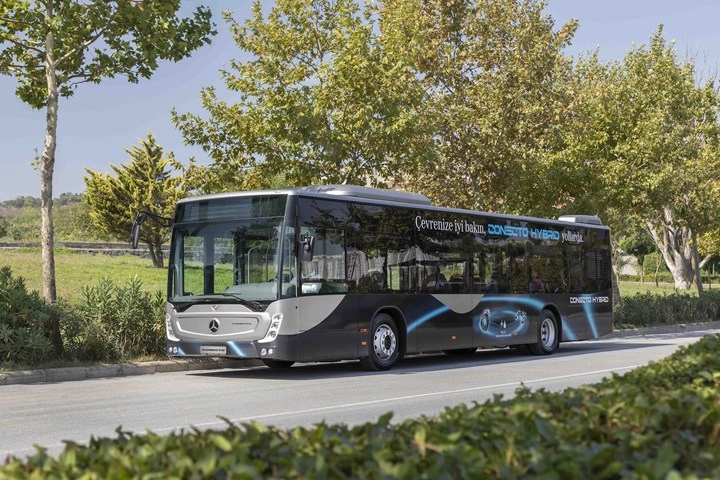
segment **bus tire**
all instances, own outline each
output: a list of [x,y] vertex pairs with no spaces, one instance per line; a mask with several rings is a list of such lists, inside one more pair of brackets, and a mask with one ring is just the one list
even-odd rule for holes
[[384,313],[380,313],[373,319],[370,334],[370,342],[368,350],[368,356],[360,359],[360,362],[363,369],[375,371],[381,371],[390,369],[400,357],[400,343],[397,328],[393,319],[390,315]]
[[268,367],[275,369],[286,369],[291,367],[295,363],[292,361],[281,360],[269,359],[262,359],[262,362]]
[[560,332],[558,326],[558,322],[553,312],[549,310],[545,309],[541,313],[538,323],[537,342],[526,345],[533,355],[550,355],[559,347]]

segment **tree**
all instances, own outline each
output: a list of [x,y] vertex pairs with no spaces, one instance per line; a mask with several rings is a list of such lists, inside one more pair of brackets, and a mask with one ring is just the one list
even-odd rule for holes
[[697,85],[692,62],[679,62],[674,46],[665,44],[661,25],[651,38],[649,45],[632,48],[622,62],[613,62],[605,66],[599,65],[596,55],[581,61],[578,68],[585,76],[585,84],[581,84],[574,130],[568,135],[571,155],[579,169],[596,178],[595,205],[636,216],[642,223],[658,248],[674,278],[676,289],[688,289],[694,280],[701,293],[697,236],[710,231],[718,214],[717,190],[720,167],[720,126],[717,119],[720,100],[713,81]]
[[0,7],[0,74],[14,76],[19,83],[15,95],[33,108],[46,110],[45,142],[39,160],[41,175],[43,294],[47,301],[56,302],[55,273],[53,250],[52,186],[57,139],[57,126],[59,98],[72,96],[78,85],[86,82],[99,83],[105,78],[123,76],[135,84],[141,78],[149,78],[157,68],[160,60],[179,61],[209,41],[209,37],[214,34],[210,9],[198,7],[190,18],[177,18],[181,0],[48,0],[22,1],[11,0]]
[[641,285],[644,281],[644,275],[645,271],[644,266],[645,257],[653,252],[657,251],[656,245],[646,231],[639,230],[628,236],[622,238],[619,243],[621,248],[626,252],[636,258],[640,271],[640,277]]
[[242,26],[225,14],[238,48],[252,55],[252,60],[232,63],[232,69],[222,72],[231,100],[221,100],[212,87],[202,90],[203,106],[209,113],[207,120],[196,114],[174,112],[173,120],[188,143],[202,146],[213,160],[208,183],[213,191],[267,187],[267,181],[282,173],[289,185],[321,183],[353,183],[383,185],[418,165],[433,152],[432,136],[423,129],[426,122],[417,107],[424,93],[413,75],[400,63],[394,63],[377,39],[379,35],[371,7],[361,9],[355,0],[277,0],[266,18],[259,1],[254,2],[250,19]]
[[409,189],[419,190],[446,205],[469,208],[541,215],[552,214],[561,190],[548,180],[549,153],[557,151],[561,129],[571,98],[565,87],[571,72],[571,61],[561,53],[574,34],[578,22],[572,21],[555,30],[553,19],[543,13],[544,3],[534,0],[386,0],[380,10],[381,24],[387,51],[409,64],[414,78],[418,78],[427,96],[422,109],[431,121],[437,152],[436,160],[426,164],[422,170],[413,172],[407,183]]
[[[85,201],[90,208],[90,215],[95,225],[103,231],[120,239],[128,239],[135,216],[140,211],[145,211],[158,216],[168,218],[172,216],[176,201],[188,193],[182,175],[174,177],[170,174],[175,170],[182,172],[184,167],[175,160],[173,154],[163,155],[163,149],[157,145],[154,137],[149,132],[147,138],[138,145],[126,150],[131,159],[131,163],[111,167],[115,173],[115,177],[85,169],[90,176],[85,178],[87,189]],[[151,222],[144,225],[140,239],[147,244],[154,267],[163,268],[163,258],[162,245],[169,240],[169,229],[158,222]]]

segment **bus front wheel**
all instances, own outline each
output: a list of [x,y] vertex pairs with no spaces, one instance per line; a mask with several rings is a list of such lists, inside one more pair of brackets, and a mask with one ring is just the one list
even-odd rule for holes
[[549,310],[542,310],[538,324],[538,334],[536,343],[528,344],[527,346],[531,353],[535,355],[550,355],[559,347],[560,333],[556,316]]
[[399,357],[400,349],[399,338],[396,325],[392,317],[387,314],[381,313],[374,318],[370,333],[370,344],[368,350],[368,356],[360,359],[361,365],[364,369],[377,371],[390,369],[395,364]]

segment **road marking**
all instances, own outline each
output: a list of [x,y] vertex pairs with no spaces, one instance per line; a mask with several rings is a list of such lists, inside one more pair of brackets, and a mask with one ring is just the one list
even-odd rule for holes
[[[227,420],[231,423],[236,424],[257,420],[262,420],[292,415],[305,414],[367,406],[385,403],[389,403],[436,396],[464,393],[492,389],[499,389],[508,387],[525,385],[599,374],[603,374],[635,369],[641,365],[634,365],[632,366],[620,367],[581,373],[549,377],[524,381],[473,387],[436,392],[432,392],[382,399],[312,408],[306,409],[272,413],[246,417],[237,418]],[[195,427],[210,427],[218,425],[225,425],[228,423],[219,421],[191,425]],[[166,431],[178,430],[184,427],[162,429]]]

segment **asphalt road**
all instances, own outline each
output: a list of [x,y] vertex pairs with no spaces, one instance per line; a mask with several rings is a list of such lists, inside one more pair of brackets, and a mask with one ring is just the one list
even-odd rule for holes
[[680,346],[695,342],[703,335],[719,333],[719,330],[650,335],[562,344],[559,351],[548,357],[518,355],[508,350],[484,350],[470,356],[429,355],[407,358],[390,371],[377,373],[361,371],[357,362],[297,365],[288,370],[272,370],[265,367],[175,372],[53,383],[0,385],[0,462],[10,455],[23,457],[33,453],[35,444],[46,447],[53,456],[64,448],[64,439],[84,443],[91,437],[116,437],[115,431],[120,425],[125,431],[166,433],[191,427],[223,429],[226,420],[240,423],[254,421],[285,427],[310,426],[318,422],[356,424],[374,420],[392,410],[395,421],[422,415],[434,416],[447,406],[484,401],[499,393],[509,398],[520,385],[556,391],[598,381],[614,372],[620,374],[671,354]]

